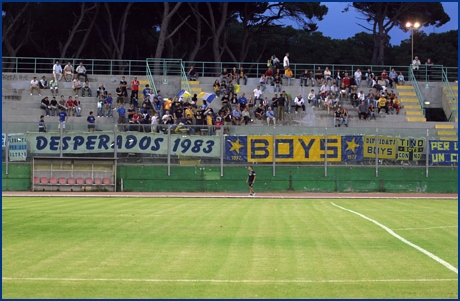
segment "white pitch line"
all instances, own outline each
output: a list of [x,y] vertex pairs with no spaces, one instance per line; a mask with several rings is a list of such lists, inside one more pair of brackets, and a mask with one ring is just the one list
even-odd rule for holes
[[458,225],[454,226],[439,226],[435,227],[415,228],[406,228],[392,229],[395,230],[400,230],[398,231],[407,230],[420,230],[431,229],[435,229],[452,228],[458,228]]
[[2,281],[64,281],[103,282],[172,282],[195,283],[203,282],[206,283],[348,283],[393,282],[430,282],[453,281],[458,281],[458,278],[434,279],[373,279],[351,280],[236,280],[214,279],[131,279],[97,278],[92,279],[78,278],[24,278],[2,277]]
[[335,204],[335,203],[331,202],[332,205],[337,207],[341,209],[355,214],[377,225],[385,230],[393,236],[412,247],[418,250],[426,255],[444,266],[450,270],[458,274],[458,269],[453,266],[449,263],[443,260],[435,255],[424,249],[412,243],[394,232],[394,231],[380,223],[362,214]]

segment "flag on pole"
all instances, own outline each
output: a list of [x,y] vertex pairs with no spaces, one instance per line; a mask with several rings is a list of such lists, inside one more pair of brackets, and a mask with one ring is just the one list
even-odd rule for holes
[[188,91],[184,90],[182,90],[175,96],[178,97],[189,97],[191,95]]

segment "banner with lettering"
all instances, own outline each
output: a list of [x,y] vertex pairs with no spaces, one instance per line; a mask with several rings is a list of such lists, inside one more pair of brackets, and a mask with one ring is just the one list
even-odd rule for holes
[[425,145],[425,138],[397,138],[397,150],[398,148],[397,156],[397,160],[406,161],[416,161],[420,160],[423,154]]
[[[244,162],[252,162],[267,163],[275,161],[278,162],[324,162],[326,155],[326,142],[323,136],[276,136],[276,140],[273,142],[273,136],[230,136],[226,137],[226,160]],[[342,157],[341,136],[328,136],[327,143],[327,160],[331,162],[340,162]]]
[[429,163],[432,165],[443,165],[458,164],[458,143],[459,142],[455,141],[433,140],[429,140]]
[[342,136],[342,161],[347,162],[359,162],[363,160],[363,136]]
[[[22,133],[16,134],[8,134],[8,147],[9,151],[8,160],[11,161],[26,161],[27,157],[28,149],[28,139],[26,135]],[[6,147],[6,135],[2,132],[2,147]]]
[[[168,135],[156,135],[148,133],[130,132],[123,132],[118,134],[117,139],[117,152],[124,153],[142,153],[162,155],[167,155],[168,151]],[[81,154],[84,153],[96,153],[113,152],[115,143],[113,133],[80,133],[64,134],[62,142],[63,148],[63,153]],[[220,136],[193,136],[171,135],[171,155],[178,155],[202,157],[220,157]],[[30,142],[30,152],[41,155],[48,154],[60,154],[60,136],[56,133],[29,133],[28,138]]]
[[[378,136],[378,159],[396,159],[397,150],[396,145],[396,138],[387,136]],[[364,136],[364,158],[376,158],[376,135],[371,136]]]

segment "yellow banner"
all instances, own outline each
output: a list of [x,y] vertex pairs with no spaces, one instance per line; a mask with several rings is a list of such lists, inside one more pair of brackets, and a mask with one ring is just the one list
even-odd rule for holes
[[417,161],[421,159],[424,150],[425,144],[425,138],[397,138],[397,149],[398,147],[397,159],[403,161]]
[[[378,159],[395,159],[397,152],[396,138],[392,137],[379,136],[378,147]],[[376,158],[376,135],[373,136],[364,136],[364,158]]]
[[[248,162],[257,162],[264,163],[276,161],[277,162],[324,162],[326,145],[324,136],[277,136],[275,144],[273,141],[273,136],[248,136],[247,140],[248,150]],[[327,160],[331,162],[341,162],[341,136],[328,136],[327,143]]]

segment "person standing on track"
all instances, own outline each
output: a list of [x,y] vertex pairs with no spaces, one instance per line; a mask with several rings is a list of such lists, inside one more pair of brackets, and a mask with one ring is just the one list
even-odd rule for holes
[[248,183],[250,192],[249,196],[254,196],[257,194],[254,192],[253,185],[256,179],[256,173],[254,171],[252,166],[249,166],[248,168],[249,172],[248,179],[247,177],[246,183]]

